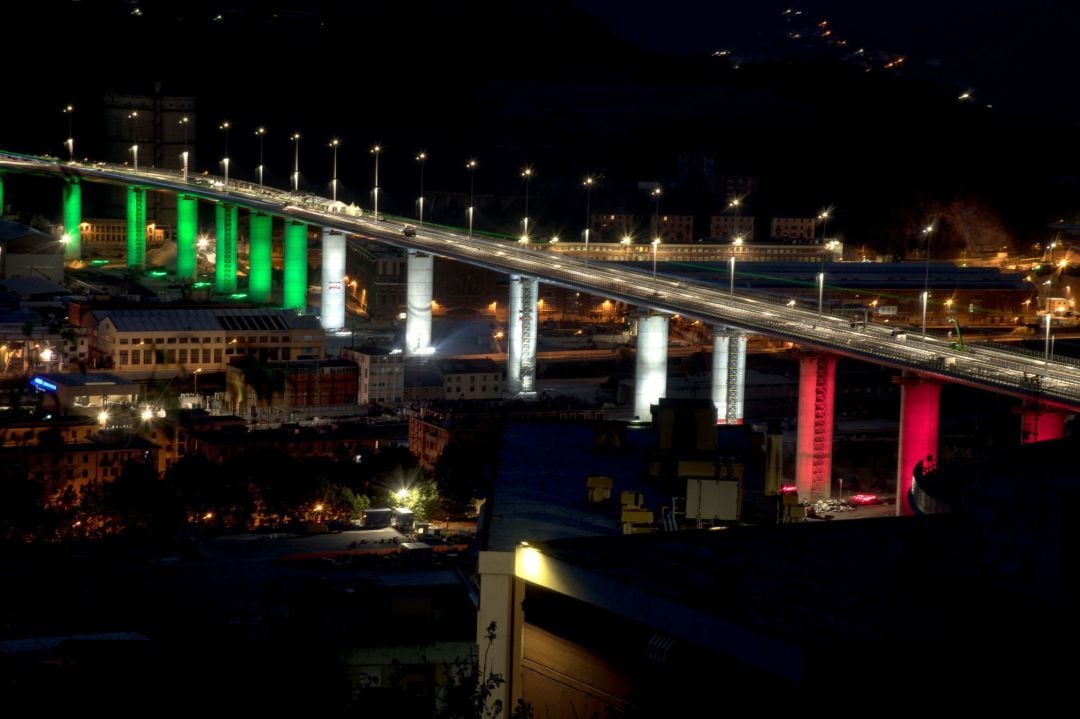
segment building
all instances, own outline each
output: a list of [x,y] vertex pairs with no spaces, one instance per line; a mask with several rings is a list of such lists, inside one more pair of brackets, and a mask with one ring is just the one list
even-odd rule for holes
[[651,241],[659,236],[661,242],[680,243],[690,243],[694,241],[694,215],[657,215],[650,216],[650,236],[647,241]]
[[358,396],[357,401],[360,406],[372,404],[383,404],[400,405],[404,400],[404,356],[401,352],[368,345],[355,348],[346,348],[342,350],[341,357],[356,362],[359,368]]
[[226,369],[226,385],[227,405],[237,414],[274,423],[307,419],[313,416],[344,416],[358,414],[358,365],[354,361],[342,359],[298,360],[283,362],[261,362],[251,355],[235,358]]
[[341,461],[361,462],[364,455],[378,451],[383,447],[404,443],[406,432],[405,423],[371,425],[348,422],[340,422],[330,427],[283,426],[278,428],[249,431],[245,422],[234,422],[227,424],[215,423],[204,426],[192,424],[188,430],[187,452],[219,462],[245,453],[275,450],[293,457],[324,457]]
[[[108,258],[124,258],[127,254],[127,221],[123,219],[94,219],[84,218],[80,224],[80,237],[83,258],[103,257]],[[173,228],[156,222],[148,222],[145,233],[147,250],[159,248],[166,242],[174,239]],[[54,237],[61,238],[65,230],[64,225],[54,225],[53,231]]]
[[21,224],[0,219],[0,279],[38,277],[56,283],[61,283],[64,279],[64,244],[58,239]]
[[812,217],[773,217],[770,223],[770,240],[815,241],[817,219]]
[[501,398],[504,385],[504,370],[492,360],[486,359],[455,359],[435,360],[432,364],[442,379],[443,399],[452,400],[497,400]]
[[251,356],[264,363],[323,357],[325,336],[317,318],[284,310],[223,308],[201,309],[172,307],[165,309],[113,309],[93,310],[81,318],[88,331],[91,365],[114,371],[142,375],[179,375],[200,369],[205,372],[224,371],[230,361],[238,357]]
[[618,212],[602,213],[593,212],[590,217],[590,242],[619,243],[625,238],[633,236],[637,229],[637,223],[634,214]]
[[748,242],[753,240],[754,234],[754,218],[750,216],[737,216],[726,214],[714,215],[710,217],[710,225],[709,238],[724,241],[730,241],[737,237],[741,237]]
[[351,279],[349,285],[350,303],[373,320],[384,321],[395,320],[405,310],[406,266],[406,255],[403,250],[374,242],[357,241],[350,242],[347,263],[348,274]]
[[114,405],[133,407],[137,405],[139,385],[111,374],[101,373],[42,373],[32,376],[31,385],[41,396],[41,407],[43,411],[61,414],[81,414],[96,418],[100,412]]

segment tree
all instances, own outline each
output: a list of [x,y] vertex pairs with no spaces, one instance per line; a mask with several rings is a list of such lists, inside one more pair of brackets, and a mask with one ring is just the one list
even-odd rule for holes
[[438,459],[435,469],[435,477],[439,492],[442,497],[442,508],[448,514],[456,516],[466,515],[469,510],[473,499],[485,496],[492,459],[492,450],[485,443],[473,440],[448,445]]
[[413,511],[416,521],[427,521],[437,516],[440,505],[440,501],[438,489],[434,481],[422,476],[410,485],[406,485],[397,489],[388,486],[387,502],[390,507],[404,507]]

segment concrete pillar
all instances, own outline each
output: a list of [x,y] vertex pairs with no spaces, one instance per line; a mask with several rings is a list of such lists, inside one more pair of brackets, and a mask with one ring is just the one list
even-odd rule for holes
[[264,303],[270,302],[271,296],[272,274],[272,217],[266,213],[252,212],[249,216],[249,258],[248,291],[249,298],[255,302]]
[[[485,680],[489,674],[497,674],[504,678],[505,682],[494,688],[488,702],[489,707],[496,701],[501,700],[504,706],[510,706],[508,689],[513,682],[514,652],[521,644],[520,632],[515,632],[515,552],[481,551],[478,558],[479,586],[480,597],[477,615],[477,635],[478,655],[487,665],[481,667],[482,676]],[[522,601],[519,595],[516,603]]]
[[406,319],[406,355],[422,355],[429,354],[434,350],[431,346],[431,334],[432,314],[431,305],[433,298],[433,275],[434,257],[414,250],[409,250],[407,258]]
[[322,271],[321,324],[324,330],[331,332],[345,328],[345,295],[346,237],[342,232],[323,228],[322,234]]
[[941,381],[914,375],[905,375],[896,380],[901,387],[901,399],[896,509],[897,516],[914,514],[909,499],[916,466],[921,462],[923,471],[931,469],[937,462]]
[[216,207],[216,234],[215,290],[220,293],[234,293],[237,289],[237,238],[238,230],[237,207],[229,204],[219,203]]
[[832,446],[833,442],[836,356],[824,354],[815,354],[800,357],[800,376],[797,430],[796,465],[796,486],[799,498],[812,501],[831,497]]
[[307,224],[293,220],[287,220],[285,225],[284,246],[284,272],[283,305],[284,309],[294,309],[302,311],[307,311],[307,290],[308,286],[307,277]]
[[1064,425],[1066,417],[1064,412],[1046,407],[1045,405],[1025,403],[1023,407],[1016,408],[1021,416],[1021,440],[1024,444],[1063,438],[1065,433]]
[[717,424],[743,424],[747,336],[738,331],[717,327],[714,331],[712,384],[712,398],[717,410]]
[[66,178],[63,187],[63,217],[64,233],[67,237],[64,249],[65,258],[66,262],[81,260],[81,184],[79,178]]
[[0,219],[4,216],[5,212],[4,199],[4,189],[3,174],[0,174]]
[[182,282],[192,282],[196,281],[197,260],[198,200],[194,195],[177,194],[177,244],[176,279]]
[[643,422],[651,421],[651,406],[657,403],[666,394],[668,338],[668,316],[660,313],[642,311],[638,317],[638,322],[635,381],[634,396],[634,411],[635,419]]
[[146,240],[146,189],[128,185],[127,190],[127,267],[141,269],[145,268]]
[[507,389],[510,396],[527,398],[536,396],[535,382],[536,376],[536,359],[538,324],[537,312],[539,281],[535,278],[512,275],[510,283],[510,301],[508,315],[508,346]]

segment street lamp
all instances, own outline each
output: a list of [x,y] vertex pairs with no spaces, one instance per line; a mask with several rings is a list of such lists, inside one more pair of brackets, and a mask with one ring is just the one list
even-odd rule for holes
[[198,383],[198,376],[203,370],[203,368],[198,368],[193,371],[194,387],[194,394],[198,397],[197,381]]
[[735,270],[736,258],[734,254],[732,254],[729,260],[729,278],[730,282],[729,287],[729,296],[733,297],[734,293]]
[[294,163],[293,182],[294,192],[298,192],[299,188],[299,179],[300,175],[299,170],[299,143],[301,136],[299,132],[295,132],[291,137],[294,142]]
[[739,234],[734,237],[732,243],[734,246],[738,247],[743,245],[745,239],[743,235]]
[[823,293],[825,273],[823,272],[817,273],[818,295],[818,310],[819,316],[823,314]]
[[335,138],[330,141],[329,145],[333,152],[332,173],[331,187],[332,191],[332,200],[335,204],[337,201],[337,196],[338,176],[337,169],[338,147],[340,143],[339,139]]
[[588,252],[589,246],[591,218],[590,207],[592,187],[595,181],[593,177],[587,176],[583,183],[586,189],[586,209],[584,234],[585,252],[585,261],[588,262],[589,256]]
[[65,143],[69,151],[69,159],[74,162],[74,148],[73,125],[73,118],[74,106],[69,104],[63,109],[63,113],[67,115],[68,123],[68,130],[67,139]]
[[533,171],[531,167],[527,167],[521,172],[525,182],[525,208],[523,222],[523,233],[521,239],[523,243],[528,243],[528,226],[529,218],[528,214],[529,202],[529,189],[530,181]]
[[742,201],[740,197],[734,197],[729,204],[729,208],[734,209],[734,230],[737,235],[741,236],[741,229],[739,220],[741,204]]
[[926,237],[926,242],[924,262],[924,290],[922,294],[922,329],[923,341],[925,342],[927,338],[926,331],[926,323],[927,309],[929,293],[928,289],[929,269],[929,252],[931,235],[934,229],[934,225],[932,221],[922,230],[922,234]]
[[927,324],[927,308],[929,292],[924,290],[921,294],[921,325],[923,341],[925,342],[927,339],[926,322]]
[[654,225],[655,239],[659,240],[661,236],[659,215],[660,203],[660,198],[662,194],[662,189],[658,186],[652,189],[651,193],[656,199],[654,218]]
[[625,235],[619,243],[623,245],[627,248],[627,257],[629,258],[631,250],[632,237],[628,235]]
[[264,178],[264,138],[266,131],[264,127],[259,127],[255,132],[255,133],[259,140],[259,163],[258,167],[259,181],[260,188],[263,186]]
[[377,144],[370,150],[374,157],[374,183],[373,192],[374,216],[375,222],[379,220],[378,206],[379,194],[379,157],[382,147]]
[[1048,310],[1045,316],[1046,320],[1045,339],[1044,359],[1048,360],[1050,359],[1051,329],[1051,314]]
[[422,228],[424,213],[424,167],[427,157],[426,152],[420,151],[416,157],[419,164],[419,187],[418,210],[418,225]]
[[653,277],[655,280],[657,268],[657,259],[658,247],[661,243],[659,236],[651,242],[653,250]]
[[471,159],[466,163],[466,167],[469,171],[470,175],[470,187],[468,213],[468,230],[470,239],[473,233],[474,211],[474,191],[475,171],[477,164],[477,159]]
[[133,162],[134,172],[137,173],[138,171],[138,145],[134,144],[131,148],[133,155]]
[[832,209],[831,207],[827,207],[820,212],[817,218],[822,221],[823,228],[822,237],[823,244],[827,238],[827,225]]
[[183,179],[185,183],[188,179],[189,159],[188,138],[189,140],[188,131],[190,123],[190,118],[184,115],[178,122],[184,129],[184,149],[181,154],[182,164]]
[[224,176],[224,181],[226,188],[228,185],[229,158],[228,145],[230,122],[226,120],[218,128],[224,131],[224,145],[223,162],[225,175]]

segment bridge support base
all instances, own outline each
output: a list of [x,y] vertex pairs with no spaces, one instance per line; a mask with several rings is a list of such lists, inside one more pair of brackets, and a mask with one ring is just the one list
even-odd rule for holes
[[936,464],[938,447],[941,382],[933,379],[905,374],[896,380],[901,387],[901,401],[897,483],[896,516],[904,516],[913,514],[909,499],[914,475],[918,464],[921,471],[929,470]]
[[535,278],[512,275],[509,290],[507,372],[507,391],[510,397],[531,398],[535,397],[537,335],[538,331],[537,312],[539,281]]
[[414,250],[409,250],[407,258],[406,319],[406,342],[405,353],[409,356],[432,354],[431,338],[433,287],[433,275],[434,257]]
[[800,357],[800,377],[797,428],[796,469],[796,485],[798,494],[801,499],[812,501],[831,497],[832,452],[834,421],[836,359],[834,355],[816,354]]
[[717,424],[743,424],[747,337],[743,332],[717,327],[714,332],[712,382],[712,398],[717,410]]
[[668,338],[669,322],[668,316],[659,313],[642,311],[638,317],[638,322],[634,399],[634,420],[644,422],[651,421],[651,407],[659,401],[666,393]]

